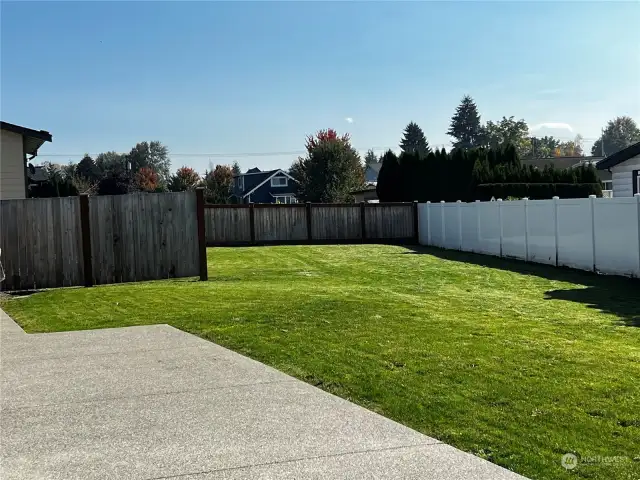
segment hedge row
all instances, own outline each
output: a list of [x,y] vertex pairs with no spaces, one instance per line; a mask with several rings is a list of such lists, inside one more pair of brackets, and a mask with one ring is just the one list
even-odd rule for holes
[[562,198],[586,198],[590,195],[602,196],[602,189],[600,183],[489,183],[477,185],[476,189],[478,200],[486,201],[495,198],[507,199],[507,197],[537,199],[549,199],[555,196]]

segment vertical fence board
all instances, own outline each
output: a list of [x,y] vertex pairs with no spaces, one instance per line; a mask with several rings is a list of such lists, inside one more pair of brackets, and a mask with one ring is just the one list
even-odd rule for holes
[[205,236],[207,244],[223,244],[246,243],[251,242],[250,219],[250,206],[244,207],[205,206]]
[[365,208],[365,216],[366,234],[367,238],[377,240],[410,239],[414,237],[413,218],[413,206],[410,202],[405,204],[368,204]]
[[302,204],[292,205],[286,205],[263,207],[254,206],[255,238],[255,242],[271,242],[282,241],[286,242],[299,241],[301,242],[307,240],[306,208]]
[[313,204],[310,206],[311,212],[311,236],[312,240],[359,240],[361,236],[360,219],[360,204],[355,204],[348,206],[335,206],[327,205]]
[[2,251],[1,259],[6,277],[1,288],[9,290],[56,287],[61,286],[80,285],[82,281],[82,271],[78,269],[77,261],[79,250],[67,247],[79,234],[79,218],[77,210],[77,198],[46,198],[40,199],[6,200],[0,202],[0,247]]

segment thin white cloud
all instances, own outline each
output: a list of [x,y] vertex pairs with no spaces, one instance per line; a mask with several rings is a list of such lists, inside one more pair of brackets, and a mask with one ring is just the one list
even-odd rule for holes
[[345,120],[346,122],[351,124],[351,123],[355,122],[354,121],[352,117],[346,117]]
[[534,126],[529,129],[531,132],[539,130],[543,128],[556,129],[565,129],[573,132],[572,128],[569,124],[560,122],[546,122]]
[[543,89],[537,92],[539,96],[540,95],[554,95],[562,92],[562,90],[558,88],[549,88],[547,89]]

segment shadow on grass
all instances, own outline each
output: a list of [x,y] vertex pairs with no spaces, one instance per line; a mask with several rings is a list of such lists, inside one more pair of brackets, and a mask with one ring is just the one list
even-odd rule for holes
[[581,289],[556,289],[545,292],[545,298],[551,300],[560,300],[576,302],[585,304],[592,308],[618,316],[621,324],[633,327],[640,327],[640,280],[617,276],[600,275],[590,272],[526,262],[518,260],[507,259],[486,255],[443,249],[432,247],[408,246],[408,254],[428,254],[445,260],[468,263],[484,267],[509,271],[525,275],[532,275],[551,280],[572,283],[585,286]]

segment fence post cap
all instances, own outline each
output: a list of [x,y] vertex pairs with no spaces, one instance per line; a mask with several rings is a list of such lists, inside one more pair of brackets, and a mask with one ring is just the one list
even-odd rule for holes
[[462,203],[461,200],[457,200],[456,203]]
[[445,201],[443,200],[441,200],[440,203],[445,203]]
[[498,197],[497,202],[501,202],[504,200],[500,198],[499,199]]
[[597,198],[596,195],[592,195],[594,194],[590,195],[589,196],[590,199],[594,199]]
[[525,197],[521,200],[527,201],[530,199],[527,197]]
[[482,201],[479,200],[475,200],[476,203],[480,203]]
[[640,193],[636,193],[635,195],[634,193],[634,197],[636,197],[640,198]]
[[425,202],[428,204],[429,204],[432,202],[430,201]]
[[557,196],[553,196],[552,199],[555,200],[559,200],[559,197]]

